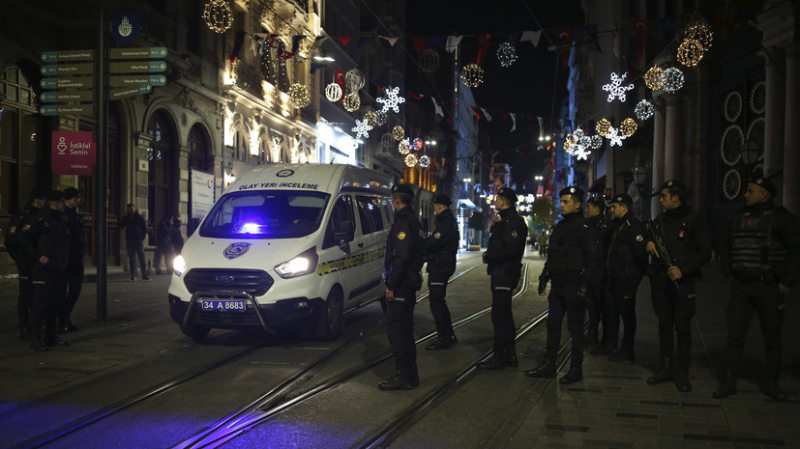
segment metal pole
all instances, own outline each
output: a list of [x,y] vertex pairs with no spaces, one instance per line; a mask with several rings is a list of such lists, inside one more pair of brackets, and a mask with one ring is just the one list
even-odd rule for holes
[[97,75],[97,139],[96,182],[95,221],[97,284],[97,293],[96,316],[97,320],[106,320],[107,316],[107,202],[108,192],[107,153],[107,103],[106,80],[106,54],[107,17],[105,8],[101,8],[100,12],[98,57],[97,61],[98,67],[96,71]]

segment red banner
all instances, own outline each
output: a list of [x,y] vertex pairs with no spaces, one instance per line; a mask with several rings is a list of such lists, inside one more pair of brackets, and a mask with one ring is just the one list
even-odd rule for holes
[[92,175],[92,169],[96,162],[96,146],[93,140],[93,132],[78,132],[52,131],[52,136],[51,169],[53,173],[64,175],[83,175],[88,176]]
[[345,75],[344,71],[337,69],[335,69],[335,81],[340,87],[342,92],[342,96],[339,101],[343,103],[345,94],[347,94],[347,92],[345,88]]

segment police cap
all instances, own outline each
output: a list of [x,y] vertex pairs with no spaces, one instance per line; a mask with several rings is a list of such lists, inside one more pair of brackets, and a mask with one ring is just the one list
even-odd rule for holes
[[64,199],[64,192],[57,190],[52,190],[47,193],[47,200],[52,201],[56,201]]
[[631,207],[633,202],[632,198],[627,194],[624,193],[616,195],[610,200],[609,204],[619,203],[626,204],[629,208]]
[[559,196],[563,197],[564,196],[569,195],[577,197],[582,200],[584,193],[579,187],[572,186],[570,186],[563,189],[559,192]]
[[777,189],[773,182],[770,179],[762,177],[758,177],[751,182],[761,187],[770,193],[773,197],[777,195]]
[[687,187],[682,181],[678,180],[668,180],[661,186],[661,190],[668,189],[677,189],[681,191],[687,191]]
[[595,196],[591,196],[593,197],[588,198],[586,204],[587,202],[587,205],[591,204],[597,207],[601,212],[605,210],[606,206],[605,202],[601,197]]
[[406,184],[397,184],[392,187],[391,191],[394,195],[394,193],[400,194],[404,194],[408,195],[412,197],[414,196],[414,193],[412,188]]
[[514,190],[510,188],[506,187],[503,187],[498,190],[497,196],[504,198],[508,200],[512,203],[516,203],[517,201],[517,196]]
[[30,191],[29,195],[29,199],[31,200],[38,199],[45,199],[47,196],[47,190],[43,189],[38,189],[38,188]]
[[69,187],[65,189],[63,193],[66,200],[72,199],[79,196],[79,190],[73,187]]
[[433,204],[440,204],[449,207],[452,203],[451,199],[448,196],[441,194],[434,196]]

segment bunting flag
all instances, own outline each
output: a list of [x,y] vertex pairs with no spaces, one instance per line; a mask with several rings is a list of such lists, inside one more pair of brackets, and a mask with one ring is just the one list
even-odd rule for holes
[[543,117],[537,117],[539,125],[539,135],[540,139],[544,139],[544,134]]
[[522,33],[521,37],[520,42],[531,42],[536,49],[542,33],[542,29],[537,31],[526,31]]
[[482,118],[480,111],[476,106],[470,106],[470,107],[474,112],[476,116],[478,121]]
[[456,48],[459,44],[463,37],[464,36],[448,36],[447,38],[445,47],[447,52],[452,53],[454,52]]
[[239,56],[244,40],[245,35],[245,31],[240,30],[236,32],[234,44],[230,58],[230,62],[232,65]]
[[293,36],[292,37],[292,47],[291,51],[294,55],[298,52],[299,46],[300,41],[306,37],[303,35],[295,35]]
[[480,108],[484,115],[487,121],[490,122],[492,121],[492,117],[488,111],[484,108]]
[[432,37],[426,37],[426,43],[428,48],[435,47],[439,47],[444,46],[444,37],[440,36],[434,36]]
[[251,51],[257,58],[260,54],[261,50],[263,46],[263,41],[267,39],[268,34],[264,33],[254,33],[250,35],[251,37],[251,41],[250,45]]
[[344,48],[348,44],[351,39],[351,37],[337,37],[331,36],[332,39],[337,40]]
[[393,37],[381,36],[377,36],[387,41],[390,45],[392,47],[394,47],[395,43],[397,42],[399,38]]
[[504,111],[499,111],[503,120],[507,120],[508,116],[506,112]]
[[409,93],[408,95],[409,97],[414,99],[415,100],[420,100],[420,99],[425,96],[423,94],[415,93]]
[[516,114],[514,113],[510,113],[510,114],[512,121],[512,127],[510,131],[512,134],[516,129]]
[[423,52],[426,48],[426,38],[424,37],[411,37],[412,42],[418,53],[419,54]]
[[568,67],[569,61],[569,57],[571,50],[572,44],[573,28],[560,28],[556,30],[556,36],[558,41],[559,51],[561,56],[563,67]]
[[438,115],[444,117],[444,114],[443,110],[434,97],[430,97],[433,103],[435,110],[436,115]]
[[596,24],[584,26],[586,32],[593,41],[598,52],[602,54],[602,50],[599,44],[598,35],[598,27]]
[[482,66],[482,61],[485,55],[488,50],[492,38],[492,34],[482,34],[478,36],[478,51],[476,59],[476,63],[478,66]]
[[631,22],[634,29],[637,42],[636,53],[637,51],[637,57],[640,61],[643,59],[646,46],[648,31],[648,26],[646,20],[635,20]]
[[[345,85],[345,72],[337,68],[335,70],[335,80],[336,84],[338,84],[341,89],[342,92],[346,92]],[[343,94],[339,101],[343,103],[344,99],[344,95]]]
[[[534,129],[534,127],[533,116],[527,116],[528,121],[530,125],[529,129],[532,133]],[[540,122],[541,124],[541,120],[540,118]]]
[[358,40],[358,41],[356,45],[356,50],[360,50],[363,46],[368,44],[374,40],[374,38],[372,37],[363,37]]

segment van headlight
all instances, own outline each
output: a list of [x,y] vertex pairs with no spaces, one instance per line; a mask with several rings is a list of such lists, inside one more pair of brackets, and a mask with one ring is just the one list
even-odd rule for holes
[[314,247],[312,247],[297,256],[274,267],[276,273],[285,279],[293,278],[296,277],[314,272],[317,268],[318,256]]
[[180,277],[187,267],[185,260],[182,255],[179,255],[174,258],[173,263],[173,271],[174,275]]

